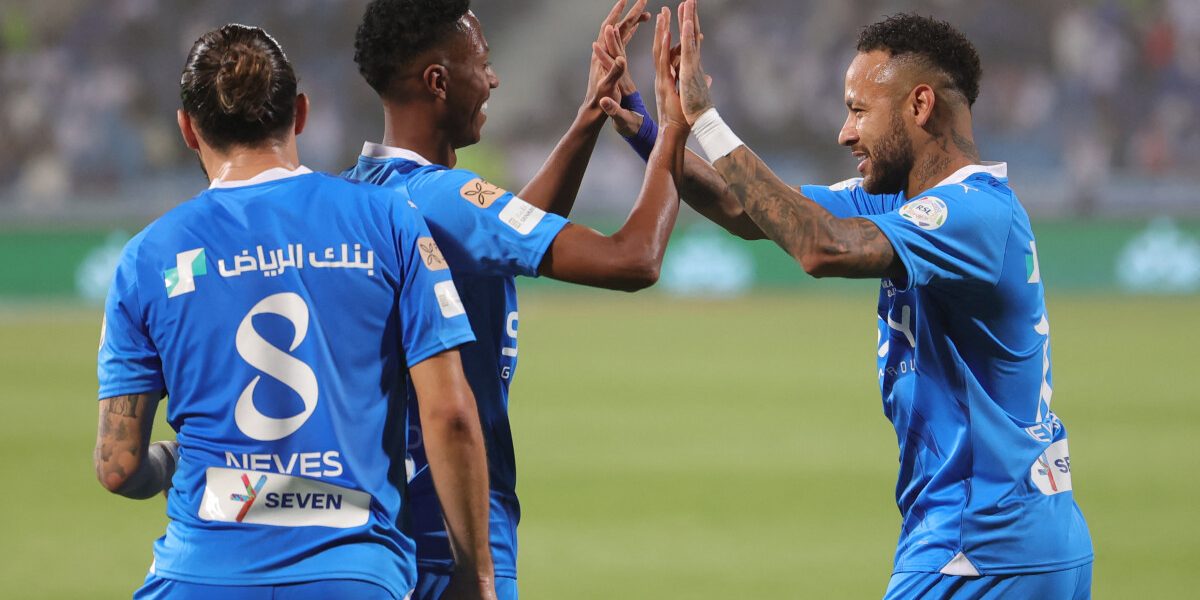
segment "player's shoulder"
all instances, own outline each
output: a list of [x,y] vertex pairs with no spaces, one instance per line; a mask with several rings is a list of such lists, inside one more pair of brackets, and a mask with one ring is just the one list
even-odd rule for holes
[[421,208],[423,212],[430,210],[443,211],[456,211],[473,207],[477,209],[489,209],[499,201],[503,205],[505,197],[512,195],[509,191],[497,185],[475,172],[467,169],[454,169],[432,165],[414,174],[409,185],[409,190],[413,199]]
[[983,220],[997,225],[1010,222],[1018,212],[1019,204],[1008,185],[1007,169],[1005,163],[991,163],[979,165],[970,165],[959,170],[943,181],[902,204],[898,210],[901,216],[924,227],[938,227],[953,214],[970,214],[973,220]]
[[934,196],[947,200],[969,200],[981,194],[1010,205],[1015,198],[1008,184],[1007,163],[985,163],[969,165],[959,170],[925,192],[921,196]]

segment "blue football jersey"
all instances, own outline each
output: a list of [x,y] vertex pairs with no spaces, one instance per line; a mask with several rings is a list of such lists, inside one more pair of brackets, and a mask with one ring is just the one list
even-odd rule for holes
[[803,186],[801,192],[840,217],[860,216],[872,220],[889,239],[907,274],[904,281],[882,280],[878,306],[877,370],[885,414],[893,424],[898,438],[900,467],[895,497],[903,519],[894,572],[940,572],[953,575],[1028,573],[1072,568],[1093,560],[1088,528],[1074,499],[1066,429],[1051,408],[1052,384],[1049,327],[1035,241],[1026,212],[1008,186],[1006,164],[969,165],[915,198],[867,194],[856,178],[831,187]]
[[404,490],[408,367],[474,339],[449,271],[418,212],[388,189],[301,170],[274,169],[246,182],[219,183],[150,224],[125,246],[108,298],[98,368],[100,398],[166,390],[168,419],[180,445],[180,457],[167,502],[168,528],[155,545],[152,572],[161,577],[205,584],[258,585],[329,579],[356,579],[377,583],[401,598],[415,586],[415,543],[399,530]]
[[[478,404],[488,456],[491,491],[490,534],[496,577],[516,577],[516,529],[520,513],[516,492],[516,468],[508,411],[508,392],[517,364],[518,307],[514,275],[534,276],[551,242],[568,222],[560,216],[543,211],[469,171],[432,164],[411,151],[367,143],[356,166],[343,174],[400,191],[418,206],[452,270],[477,341],[461,350],[463,366]],[[412,475],[408,508],[411,514],[405,529],[416,539],[419,568],[446,571],[454,564],[418,430],[411,436],[410,451]],[[411,403],[410,422],[420,425]]]

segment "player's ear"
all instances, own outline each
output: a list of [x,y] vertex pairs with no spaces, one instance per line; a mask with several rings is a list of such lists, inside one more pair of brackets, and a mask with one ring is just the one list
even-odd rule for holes
[[911,92],[910,97],[911,109],[916,125],[920,127],[925,127],[929,121],[933,118],[934,108],[936,104],[936,95],[932,87],[927,84],[919,84]]
[[448,70],[444,65],[435,63],[427,66],[423,72],[423,82],[427,91],[433,95],[441,99],[446,99],[449,75]]
[[305,128],[310,105],[309,100],[306,94],[301,93],[297,95],[295,103],[294,134],[299,136]]
[[180,109],[177,112],[177,123],[186,146],[190,149],[195,150],[199,150],[199,142],[190,117],[184,110]]

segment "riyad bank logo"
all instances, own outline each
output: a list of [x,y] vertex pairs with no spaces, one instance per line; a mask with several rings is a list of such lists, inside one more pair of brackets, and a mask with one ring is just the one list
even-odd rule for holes
[[266,475],[261,475],[253,487],[247,474],[242,474],[241,479],[244,485],[246,492],[245,494],[231,494],[230,498],[234,501],[243,503],[235,519],[237,523],[241,523],[253,505],[259,494],[267,481]]
[[172,298],[195,291],[195,277],[207,274],[205,251],[202,247],[178,253],[176,257],[176,267],[165,270],[163,274],[168,298]]

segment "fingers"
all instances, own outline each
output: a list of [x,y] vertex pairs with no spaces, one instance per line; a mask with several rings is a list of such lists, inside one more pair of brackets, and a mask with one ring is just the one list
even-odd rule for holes
[[649,20],[650,14],[644,10],[647,0],[637,0],[621,22],[618,30],[623,43],[627,43],[634,33],[640,24]]
[[702,43],[704,37],[700,25],[700,21],[697,0],[688,0],[689,8],[689,18],[693,24],[693,26],[698,44]]
[[680,43],[684,53],[690,56],[698,52],[697,29],[694,20],[694,5],[692,1],[688,0],[679,5],[679,13],[678,17],[681,41]]
[[609,97],[605,97],[600,99],[600,108],[610,117],[618,117],[621,110],[619,103]]
[[602,23],[601,30],[602,30],[607,26],[617,23],[624,8],[628,0],[618,0],[608,14]]
[[619,21],[621,17],[621,14],[628,0],[618,0],[601,24],[597,39],[598,42],[603,38],[604,32],[607,27],[613,25]]
[[624,43],[620,39],[618,31],[615,27],[606,27],[604,34],[604,41],[608,54],[614,57],[622,56],[626,56]]
[[660,11],[655,22],[655,33],[652,45],[652,55],[656,70],[659,68],[660,56],[664,51],[661,45],[661,41],[664,28],[664,20],[670,18],[663,16],[670,12],[668,8],[664,7]]
[[612,62],[612,66],[607,71],[600,83],[599,88],[604,89],[614,86],[624,73],[626,66],[626,61],[624,57],[618,57]]
[[614,63],[615,59],[597,43],[592,43],[594,58],[599,62],[601,67],[606,70],[611,69]]

